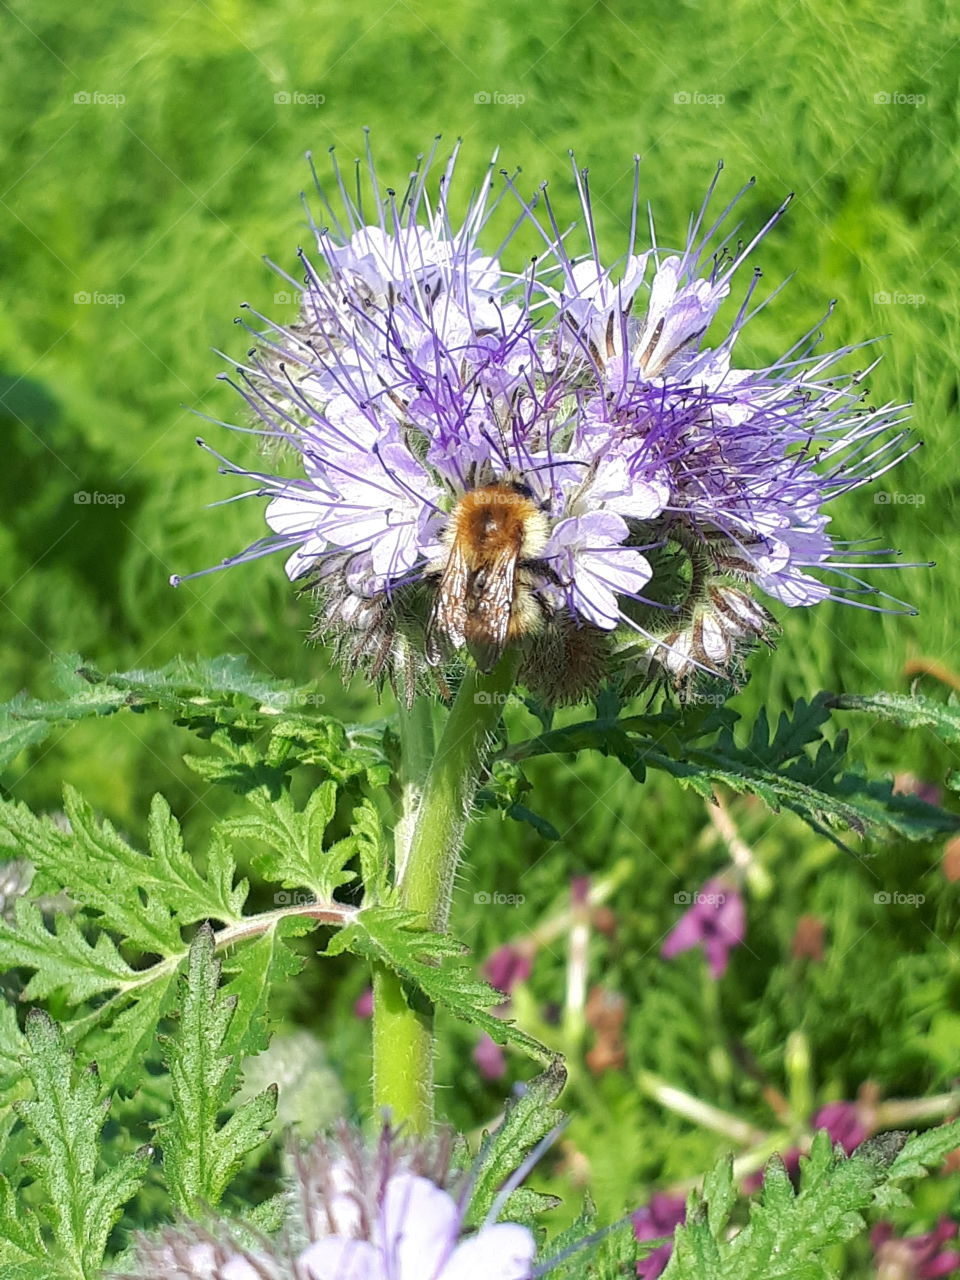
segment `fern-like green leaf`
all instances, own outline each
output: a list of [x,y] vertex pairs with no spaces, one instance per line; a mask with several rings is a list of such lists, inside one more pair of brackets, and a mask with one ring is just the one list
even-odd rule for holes
[[[94,1065],[76,1073],[72,1055],[58,1026],[44,1012],[34,1009],[28,1017],[26,1034],[30,1045],[26,1068],[34,1090],[34,1098],[17,1103],[17,1111],[36,1143],[36,1154],[29,1159],[32,1170],[42,1182],[46,1193],[45,1210],[52,1235],[51,1254],[64,1274],[80,1280],[92,1280],[99,1275],[109,1232],[125,1206],[142,1184],[152,1153],[148,1147],[122,1157],[107,1169],[99,1169],[99,1138],[110,1102],[102,1097],[98,1073]],[[28,1252],[38,1235],[38,1226],[23,1212],[17,1215],[23,1227],[19,1236],[8,1243]]]
[[[832,744],[821,736],[836,698],[824,692],[811,701],[798,700],[791,715],[782,715],[772,736],[765,712],[759,715],[745,743],[738,744],[731,729],[736,717],[726,708],[724,716],[693,714],[688,732],[683,715],[671,714],[586,721],[548,732],[508,747],[504,758],[515,763],[540,754],[596,749],[620,759],[640,782],[650,768],[663,770],[708,800],[717,784],[760,797],[772,810],[789,809],[822,834],[844,848],[838,832],[850,831],[873,838],[929,839],[960,828],[960,819],[911,795],[894,794],[890,781],[870,781],[847,769],[847,735],[841,731]],[[703,742],[704,733],[720,728],[715,740]]]
[[[492,1134],[485,1134],[480,1153],[472,1172],[472,1192],[467,1218],[470,1225],[478,1226],[483,1223],[501,1188],[535,1146],[563,1121],[563,1113],[554,1105],[565,1087],[567,1075],[561,1059],[552,1062],[548,1069],[529,1083],[521,1096],[507,1102],[502,1122]],[[508,1220],[519,1221],[510,1197],[501,1216]],[[548,1208],[551,1202],[542,1197],[537,1209]]]
[[271,1087],[236,1109],[222,1125],[219,1116],[230,1107],[236,1079],[236,1058],[224,1050],[238,999],[219,991],[221,966],[214,954],[214,938],[208,925],[199,930],[190,949],[177,1033],[165,1040],[166,1060],[172,1081],[173,1115],[159,1127],[165,1178],[173,1202],[183,1213],[197,1216],[219,1203],[227,1186],[247,1154],[263,1141],[276,1110],[276,1087]]
[[371,907],[363,910],[346,926],[333,935],[325,954],[332,956],[348,951],[392,968],[414,991],[421,991],[432,1004],[447,1008],[458,1016],[479,1026],[499,1043],[516,1045],[534,1058],[547,1062],[552,1060],[552,1055],[542,1044],[516,1027],[511,1021],[495,1016],[490,1010],[503,1003],[503,995],[473,973],[473,968],[463,962],[464,946],[448,936],[422,930],[417,914],[395,908]]
[[861,1145],[850,1158],[832,1146],[826,1130],[819,1130],[808,1158],[802,1161],[799,1191],[795,1189],[781,1161],[775,1158],[768,1164],[760,1200],[752,1205],[748,1223],[732,1237],[727,1230],[736,1197],[729,1157],[720,1163],[689,1202],[686,1225],[677,1229],[673,1254],[663,1280],[836,1280],[830,1250],[865,1231],[865,1214],[873,1205],[885,1208],[896,1201],[901,1183],[921,1177],[960,1142],[960,1121],[908,1139],[906,1134],[888,1133]]

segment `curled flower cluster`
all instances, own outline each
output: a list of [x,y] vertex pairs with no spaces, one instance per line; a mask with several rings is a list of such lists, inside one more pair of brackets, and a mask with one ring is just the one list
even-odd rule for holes
[[425,1147],[403,1141],[387,1127],[372,1151],[345,1127],[335,1145],[318,1139],[307,1152],[297,1158],[289,1218],[277,1241],[250,1239],[251,1233],[185,1226],[140,1241],[136,1280],[530,1280],[536,1244],[529,1229],[510,1223],[489,1223],[470,1235],[465,1232],[465,1195],[455,1197],[450,1191],[449,1146]]
[[[288,478],[222,462],[222,470],[253,479],[252,493],[267,497],[270,534],[224,565],[285,548],[287,575],[316,594],[318,635],[335,640],[345,665],[405,684],[409,698],[424,676],[470,656],[489,670],[508,647],[522,650],[521,679],[551,702],[577,699],[610,674],[615,657],[682,687],[703,672],[737,680],[745,652],[775,628],[755,592],[793,607],[835,598],[877,609],[860,574],[891,555],[833,541],[824,503],[873,479],[902,456],[901,406],[863,407],[862,373],[837,374],[834,367],[856,347],[818,354],[816,325],[768,368],[735,368],[734,344],[755,311],[756,272],[733,319],[707,344],[740,267],[786,209],[786,201],[745,245],[728,217],[746,187],[713,220],[708,216],[720,169],[680,250],[637,246],[637,182],[626,254],[609,266],[599,252],[586,171],[573,170],[582,209],[582,253],[559,224],[545,186],[527,201],[506,174],[496,199],[493,164],[460,222],[449,212],[456,151],[443,169],[436,200],[428,192],[436,147],[418,165],[402,195],[381,186],[368,151],[367,195],[351,195],[334,162],[338,207],[323,194],[324,225],[312,224],[321,266],[302,253],[305,276],[299,320],[287,328],[258,315],[256,344],[234,383],[256,417],[255,432],[295,450],[296,473]],[[479,246],[495,206],[517,199],[517,225],[533,224],[543,250],[524,273],[512,273]]]

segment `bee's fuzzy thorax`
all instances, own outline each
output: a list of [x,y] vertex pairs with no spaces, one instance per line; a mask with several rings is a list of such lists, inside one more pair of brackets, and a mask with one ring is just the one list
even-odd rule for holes
[[443,535],[443,541],[448,547],[459,541],[479,558],[502,543],[518,547],[520,560],[534,559],[541,554],[550,535],[547,518],[535,501],[512,482],[502,481],[467,491],[452,512]]

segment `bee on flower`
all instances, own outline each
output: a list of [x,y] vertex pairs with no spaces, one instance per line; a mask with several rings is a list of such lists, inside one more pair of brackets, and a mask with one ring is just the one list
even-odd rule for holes
[[[907,608],[863,579],[895,554],[835,541],[828,531],[828,500],[872,481],[906,454],[903,406],[865,407],[861,373],[836,372],[854,346],[818,354],[816,325],[766,369],[735,366],[736,339],[757,310],[755,272],[733,320],[720,331],[716,317],[747,260],[787,208],[786,200],[747,243],[731,247],[730,214],[747,187],[713,218],[719,168],[680,251],[637,245],[638,184],[635,180],[629,241],[618,262],[601,258],[586,171],[573,170],[582,212],[581,253],[559,223],[545,186],[529,200],[492,163],[459,223],[449,209],[459,149],[443,165],[433,194],[438,144],[419,161],[401,195],[380,183],[369,149],[353,196],[334,160],[332,199],[317,182],[323,217],[312,224],[317,255],[301,255],[305,275],[299,319],[288,327],[254,313],[255,346],[233,380],[266,442],[290,447],[294,474],[283,476],[236,465],[217,454],[223,471],[252,480],[252,494],[267,498],[268,534],[218,568],[284,549],[287,575],[315,599],[317,637],[332,640],[345,667],[401,686],[408,701],[431,679],[445,690],[445,673],[466,660],[490,671],[507,651],[519,650],[520,680],[554,704],[587,696],[617,669],[684,688],[703,676],[742,680],[744,656],[759,640],[770,644],[777,627],[763,599],[793,608],[836,599],[870,609]],[[518,223],[535,227],[543,249],[523,273],[501,265],[510,238],[491,255],[481,247],[496,204],[516,200]]]

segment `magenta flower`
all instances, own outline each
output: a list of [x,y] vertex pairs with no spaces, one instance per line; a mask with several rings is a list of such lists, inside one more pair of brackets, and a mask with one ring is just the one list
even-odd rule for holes
[[[711,976],[716,980],[723,976],[728,966],[730,951],[743,943],[746,930],[745,905],[739,890],[720,878],[712,878],[693,896],[693,905],[684,914],[668,935],[661,948],[661,955],[667,960],[698,945],[702,946],[709,965]],[[683,895],[683,900],[688,900],[690,895]]]
[[935,1280],[960,1270],[960,1253],[955,1249],[943,1249],[946,1242],[955,1238],[958,1231],[958,1224],[943,1216],[933,1230],[916,1236],[897,1237],[890,1222],[881,1222],[870,1232],[878,1280]]
[[514,986],[529,979],[532,970],[532,957],[528,951],[511,944],[505,944],[492,953],[485,962],[482,969],[483,974],[492,986],[506,995],[510,994]]
[[632,1217],[635,1238],[640,1242],[669,1236],[667,1241],[650,1252],[637,1263],[637,1275],[643,1280],[657,1280],[667,1265],[673,1250],[673,1235],[676,1227],[685,1221],[685,1200],[662,1193],[655,1193],[647,1205],[635,1212]]
[[360,1019],[367,1019],[373,1016],[373,991],[372,987],[367,987],[356,1000],[354,1004],[354,1015]]
[[473,1060],[483,1078],[491,1081],[500,1079],[507,1073],[506,1058],[502,1048],[488,1034],[484,1034],[473,1050]]
[[827,1104],[814,1115],[812,1122],[813,1130],[826,1129],[833,1143],[839,1143],[848,1156],[870,1135],[862,1120],[860,1110],[855,1102],[839,1101]]

